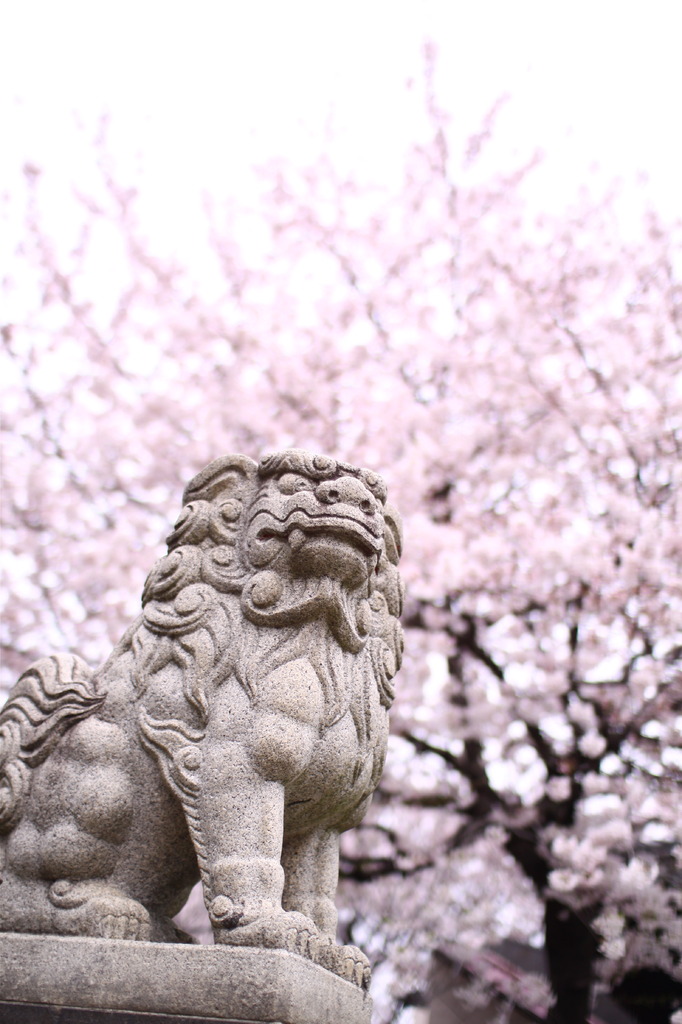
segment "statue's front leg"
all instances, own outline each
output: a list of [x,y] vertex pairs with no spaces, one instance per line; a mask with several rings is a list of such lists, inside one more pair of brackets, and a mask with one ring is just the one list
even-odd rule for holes
[[281,916],[284,875],[280,860],[282,847],[284,792],[282,783],[264,778],[253,764],[247,747],[244,743],[207,738],[202,747],[201,783],[196,803],[196,819],[190,822],[202,868],[205,900],[218,942],[231,942],[230,934],[261,919]]
[[283,908],[284,871],[281,866],[285,786],[307,766],[318,739],[322,703],[318,680],[309,663],[302,660],[283,665],[261,682],[256,700],[251,699],[235,679],[224,682],[214,695],[211,712],[205,730],[196,731],[179,721],[154,719],[144,709],[139,717],[144,742],[157,756],[167,782],[181,800],[199,864],[206,903],[217,943],[291,949],[311,957],[319,932],[309,915]]
[[335,901],[339,867],[339,837],[336,831],[318,828],[307,832],[287,836],[283,844],[282,861],[285,877],[283,905],[288,910],[300,912],[311,918],[326,941],[335,941],[338,916]]
[[197,800],[197,851],[204,864],[205,898],[217,942],[291,949],[311,957],[319,932],[309,913],[282,905],[285,876],[282,866],[283,826],[286,783],[307,765],[318,738],[319,684],[308,663],[298,662],[281,667],[262,682],[259,697],[242,720],[241,735],[235,734],[233,713],[236,694],[217,709],[202,744],[201,782]]
[[285,875],[283,904],[286,909],[302,913],[312,918],[320,933],[320,940],[316,945],[312,958],[321,965],[363,988],[368,988],[371,974],[369,961],[361,950],[354,946],[336,944],[337,911],[335,901],[339,870],[339,834],[334,830],[319,828],[305,833],[287,837],[284,843],[282,859]]

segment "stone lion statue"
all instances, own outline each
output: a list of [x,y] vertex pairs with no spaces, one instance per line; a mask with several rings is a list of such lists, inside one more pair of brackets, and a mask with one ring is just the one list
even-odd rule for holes
[[401,660],[400,525],[378,474],[293,448],[255,461],[236,454],[216,459],[192,480],[185,492],[182,512],[168,540],[168,554],[154,565],[142,592],[143,611],[95,674],[78,656],[60,654],[38,660],[18,680],[0,717],[0,930],[157,941],[190,941],[171,922],[199,877],[217,943],[289,949],[363,986],[369,981],[369,963],[358,948],[335,945],[339,834],[361,821],[382,772],[387,736],[387,712],[394,694],[391,682]]

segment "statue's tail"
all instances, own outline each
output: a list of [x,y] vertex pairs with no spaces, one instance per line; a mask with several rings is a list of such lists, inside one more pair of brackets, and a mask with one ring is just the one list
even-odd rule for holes
[[31,771],[45,760],[67,730],[76,722],[94,713],[106,698],[96,694],[92,686],[92,672],[83,660],[74,655],[59,654],[39,659],[24,672],[10,693],[8,701],[0,713],[0,834],[10,832],[21,818],[23,804],[29,791]]

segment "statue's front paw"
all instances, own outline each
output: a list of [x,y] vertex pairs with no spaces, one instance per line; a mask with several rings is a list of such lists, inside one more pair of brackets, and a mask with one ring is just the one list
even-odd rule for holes
[[215,942],[222,944],[248,946],[275,949],[284,949],[313,960],[315,959],[320,939],[318,930],[311,919],[300,913],[280,910],[258,916],[245,924],[239,924],[233,927],[219,927],[214,930]]
[[319,944],[314,957],[315,962],[343,978],[353,983],[364,990],[368,990],[371,976],[371,967],[368,959],[360,949],[351,945],[338,945],[334,943]]

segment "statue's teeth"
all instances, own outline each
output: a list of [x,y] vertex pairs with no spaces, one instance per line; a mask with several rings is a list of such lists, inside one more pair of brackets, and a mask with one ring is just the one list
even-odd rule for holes
[[295,551],[301,548],[305,542],[305,534],[301,529],[295,528],[290,532],[288,539],[290,547]]

